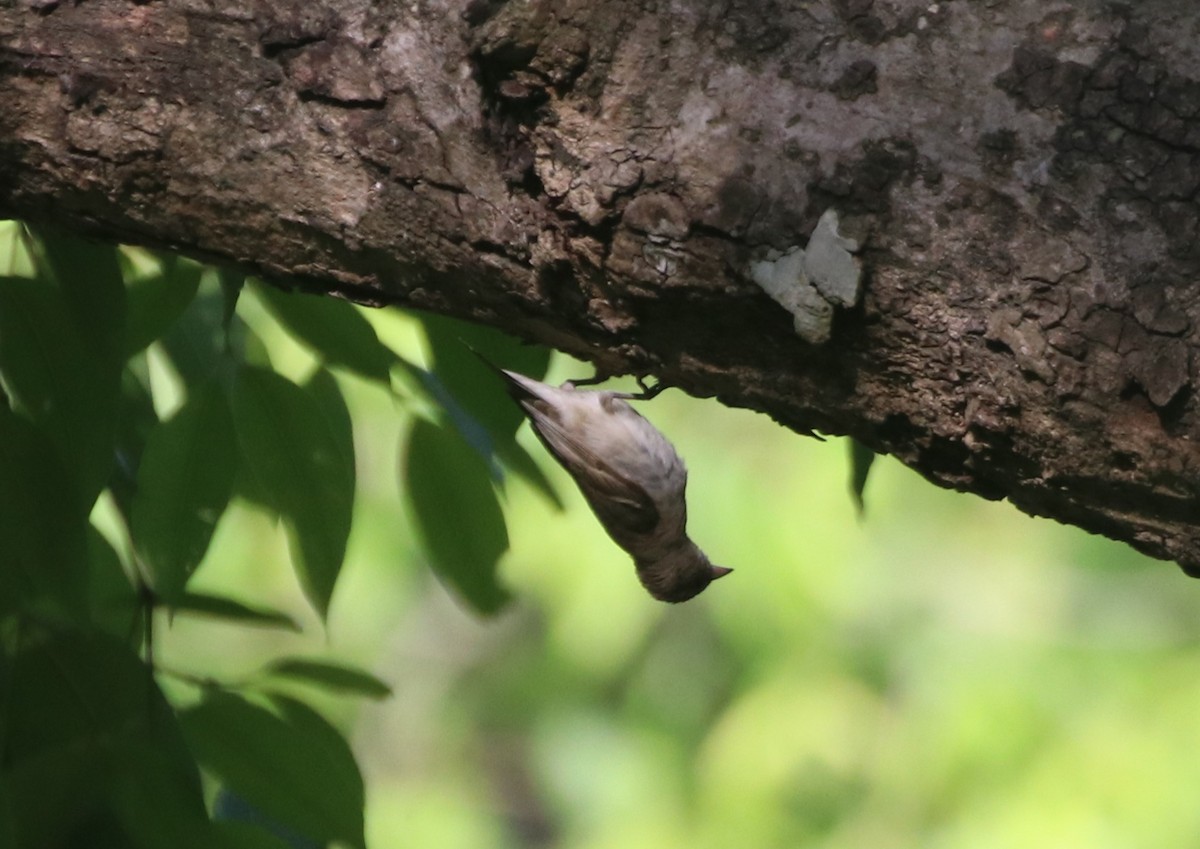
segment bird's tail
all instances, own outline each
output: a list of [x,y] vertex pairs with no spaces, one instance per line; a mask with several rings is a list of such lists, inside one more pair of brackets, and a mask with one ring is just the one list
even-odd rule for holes
[[501,368],[490,361],[482,354],[472,348],[471,350],[486,366],[497,374],[505,381],[506,387],[511,397],[519,403],[525,401],[545,399],[548,386],[534,379],[513,371]]
[[513,371],[502,369],[497,369],[505,381],[510,396],[519,403],[531,401],[547,401],[554,388],[534,379]]

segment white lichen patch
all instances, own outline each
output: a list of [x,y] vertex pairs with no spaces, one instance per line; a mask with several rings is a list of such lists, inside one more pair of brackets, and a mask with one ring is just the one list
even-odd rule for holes
[[822,343],[829,338],[829,330],[832,318],[832,306],[808,279],[805,270],[805,249],[796,248],[778,258],[752,263],[751,274],[754,281],[772,298],[793,315],[795,330],[802,338],[814,344]]
[[837,213],[831,208],[822,215],[805,248],[796,247],[786,253],[752,263],[750,269],[752,279],[771,297],[793,315],[795,331],[810,344],[821,344],[829,339],[834,306],[849,307],[857,303],[861,293],[861,262],[853,255],[859,248],[859,241],[839,235]]
[[810,239],[805,252],[805,270],[809,279],[827,300],[836,305],[847,307],[857,304],[860,294],[861,272],[860,262],[854,255],[860,248],[858,240],[841,236],[838,230],[839,219],[836,212],[830,208],[822,215]]

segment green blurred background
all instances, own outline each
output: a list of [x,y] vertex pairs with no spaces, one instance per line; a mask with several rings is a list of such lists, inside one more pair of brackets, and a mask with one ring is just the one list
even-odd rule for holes
[[[571,483],[524,428],[521,438],[556,484],[566,511],[511,476],[503,494],[511,544],[500,574],[516,600],[497,617],[483,620],[455,602],[426,568],[397,490],[401,446],[414,416],[391,396],[353,377],[340,376],[354,417],[360,495],[348,555],[325,629],[294,584],[283,532],[257,511],[234,504],[192,586],[278,605],[306,624],[298,636],[178,618],[159,631],[158,658],[170,670],[234,680],[282,653],[320,654],[365,665],[395,688],[391,699],[364,704],[314,691],[304,696],[348,729],[368,786],[367,833],[371,847],[637,849],[688,847],[1169,847],[1200,840],[1200,807],[1191,799],[1200,779],[1200,588],[1170,564],[1150,561],[1121,545],[1018,513],[1012,506],[939,490],[888,458],[877,460],[866,489],[867,516],[857,517],[848,489],[848,446],[798,437],[758,415],[669,391],[639,409],[673,440],[689,465],[690,534],[715,562],[737,570],[694,601],[675,607],[653,602],[639,586],[628,558],[607,539]],[[243,314],[268,342],[276,368],[297,378],[312,365],[308,356],[251,304]],[[364,311],[387,343],[418,362],[424,356],[418,323],[396,311]],[[548,380],[587,376],[588,367],[559,358]]]

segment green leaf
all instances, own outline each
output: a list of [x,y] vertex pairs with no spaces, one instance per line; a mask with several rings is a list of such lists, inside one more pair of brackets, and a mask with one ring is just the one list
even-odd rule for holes
[[316,369],[301,387],[316,402],[338,451],[340,464],[349,476],[349,482],[344,482],[352,493],[356,485],[356,473],[352,418],[336,378],[327,369]]
[[182,751],[172,713],[155,684],[151,670],[121,641],[95,631],[65,631],[46,639],[28,641],[14,661],[12,671],[12,692],[21,694],[6,704],[10,735],[6,741],[6,759],[11,764],[53,748],[81,745],[108,745],[126,737],[158,740],[161,744]]
[[[248,844],[253,849],[258,849],[264,836],[276,842],[270,844],[273,848],[282,845],[282,849],[326,849],[327,844],[309,838],[276,819],[269,817],[260,809],[226,786],[218,788],[213,804],[213,815],[215,819],[231,826],[237,825],[241,828],[239,835],[243,840],[255,838],[255,842]],[[242,844],[235,842],[230,849],[240,849]]]
[[10,794],[7,788],[7,781],[4,773],[0,771],[0,846],[19,847],[16,829],[16,819],[10,801]]
[[399,360],[396,354],[380,342],[374,329],[365,317],[350,303],[328,296],[319,296],[296,292],[285,292],[266,284],[255,286],[254,291],[273,316],[296,338],[312,350],[328,364],[344,367],[367,379],[376,381],[390,387],[390,367]]
[[865,514],[864,491],[871,468],[876,456],[875,451],[852,438],[848,438],[849,445],[851,468],[851,474],[850,487],[852,496],[859,515]]
[[0,278],[0,386],[14,408],[50,437],[64,468],[70,472],[81,500],[90,506],[106,481],[112,467],[122,361],[119,355],[92,343],[93,332],[83,332],[73,319],[72,308],[61,291],[43,280]]
[[300,735],[322,766],[320,773],[333,813],[329,821],[340,824],[337,830],[345,836],[341,838],[359,847],[364,847],[363,812],[365,805],[365,791],[362,776],[349,743],[337,728],[311,707],[293,698],[273,693],[271,700],[284,718]]
[[479,357],[497,366],[520,372],[536,379],[543,377],[550,362],[551,351],[545,347],[524,345],[512,337],[481,325],[470,324],[430,314],[420,316],[432,354],[434,372],[438,380],[470,416],[482,424],[495,440],[511,439],[524,419],[524,415],[508,396],[503,381]]
[[425,377],[427,389],[446,411],[448,420],[492,467],[494,476],[498,479],[493,458],[498,456],[506,467],[519,475],[561,510],[562,502],[549,480],[523,447],[516,442],[515,435],[525,416],[508,394],[502,378],[482,360],[537,378],[544,377],[552,352],[542,347],[526,346],[498,331],[429,314],[421,317],[434,361],[434,370]]
[[87,512],[56,451],[44,434],[0,402],[0,565],[0,614],[30,607],[78,621],[87,620]]
[[133,500],[137,489],[137,478],[143,454],[151,433],[158,427],[159,421],[151,393],[148,363],[144,354],[137,354],[130,359],[122,373],[115,450],[115,463],[108,482],[108,487],[127,525],[131,522]]
[[105,482],[112,464],[117,412],[117,388],[125,359],[124,338],[127,304],[119,251],[117,245],[77,237],[47,225],[28,228],[33,237],[31,245],[39,280],[55,286],[64,298],[68,320],[81,344],[83,358],[75,360],[74,367],[84,371],[84,378],[95,382],[81,398],[87,405],[87,418],[75,430],[90,429],[92,436],[68,462],[81,461],[78,469],[84,498],[89,505]]
[[375,698],[386,698],[392,694],[392,690],[387,684],[364,670],[329,661],[299,658],[287,658],[271,663],[265,670],[266,674],[299,680],[331,690],[345,692]]
[[205,266],[179,256],[164,256],[160,273],[131,279],[127,287],[128,309],[124,347],[127,356],[137,353],[164,335],[171,326],[183,313],[196,295]]
[[560,496],[543,470],[524,447],[515,441],[508,443],[502,443],[499,448],[499,454],[505,467],[518,475],[539,492],[558,510],[564,510],[564,505]]
[[237,294],[223,286],[224,278],[219,274],[202,276],[196,296],[161,339],[162,345],[180,378],[188,386],[198,386],[215,377],[223,385],[232,384],[237,365],[251,358],[262,358],[262,345],[242,320],[232,313]]
[[[155,797],[164,805],[174,796],[175,802],[203,811],[199,775],[181,737],[174,716],[156,686],[149,670],[119,641],[95,632],[66,632],[49,639],[28,641],[13,663],[11,692],[20,696],[6,700],[5,755],[4,764],[18,833],[27,847],[58,846],[79,827],[92,828],[94,823],[112,824],[106,812],[115,786],[125,775],[155,786]],[[156,767],[148,774],[141,754],[150,751]],[[86,845],[107,845],[102,836]]]
[[204,593],[184,592],[168,605],[174,612],[204,615],[249,625],[283,627],[296,632],[302,631],[299,624],[291,617],[284,612],[260,606],[253,606],[231,599]]
[[[103,792],[106,776],[103,753],[93,744],[85,742],[66,743],[28,754],[13,763],[5,764],[4,778],[8,787],[10,828],[20,836],[20,840],[0,845],[32,849],[47,847],[70,846],[71,833],[83,830],[83,822],[89,827],[103,816]],[[17,732],[9,730],[10,737]]]
[[80,238],[42,224],[28,228],[33,237],[32,249],[39,275],[44,280],[56,284],[68,303],[75,325],[81,333],[88,349],[108,362],[121,362],[124,358],[124,336],[126,316],[126,295],[118,248],[115,244]]
[[117,748],[111,759],[112,769],[105,782],[107,800],[123,830],[138,849],[158,849],[163,846],[175,849],[224,849],[208,816],[200,788],[195,782],[194,765],[189,759],[187,771],[170,753],[153,745],[151,741],[135,740]]
[[342,565],[353,514],[355,475],[352,453],[347,463],[348,440],[344,431],[335,421],[340,415],[326,412],[335,388],[317,377],[306,390],[273,372],[251,366],[240,369],[234,392],[234,419],[243,457],[254,479],[254,494],[280,513],[285,521],[293,558],[305,594],[323,617],[327,614],[329,602]]
[[215,527],[230,500],[239,457],[231,415],[223,392],[211,382],[191,392],[184,405],[150,434],[138,473],[136,493],[133,500],[131,532],[137,553],[147,568],[153,590],[168,601],[177,599],[207,551]]
[[227,333],[232,328],[237,305],[246,282],[246,276],[240,272],[232,269],[222,267],[217,270],[217,278],[222,297],[222,319],[221,326]]
[[128,641],[132,635],[134,644],[140,643],[142,619],[137,591],[124,571],[120,558],[107,539],[94,527],[89,524],[87,528],[88,562],[87,596],[90,602],[92,623],[110,635]]
[[470,448],[476,452],[488,467],[491,475],[498,483],[503,480],[502,472],[496,461],[497,449],[495,439],[484,423],[474,417],[442,383],[439,375],[433,372],[422,372],[421,375],[424,388],[445,413],[444,421],[456,430]]
[[346,741],[333,726],[309,709],[291,700],[279,700],[280,714],[226,693],[212,692],[200,705],[181,713],[180,722],[197,758],[218,780],[272,819],[276,819],[316,841],[342,840],[358,847],[364,847],[363,822],[364,791],[361,776]]
[[508,546],[506,527],[487,466],[456,431],[417,419],[410,436],[406,452],[404,488],[409,507],[419,529],[434,571],[474,608],[485,615],[497,612],[509,599],[508,593],[497,583],[496,572],[497,562]]
[[[278,837],[256,826],[241,822],[218,822],[213,825],[219,838],[221,849],[300,849],[295,844]],[[316,849],[320,849],[319,845],[313,844]]]

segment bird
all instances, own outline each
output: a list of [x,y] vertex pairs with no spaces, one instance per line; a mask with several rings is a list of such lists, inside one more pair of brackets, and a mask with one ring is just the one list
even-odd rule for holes
[[609,537],[633,558],[640,584],[657,600],[673,603],[689,600],[707,588],[710,583],[734,570],[713,564],[687,534],[686,467],[670,441],[627,402],[651,398],[661,390],[661,384],[638,395],[604,390],[586,390],[569,381],[556,387],[515,372],[492,366],[505,379],[509,393],[531,422],[532,429],[551,455],[568,471]]

